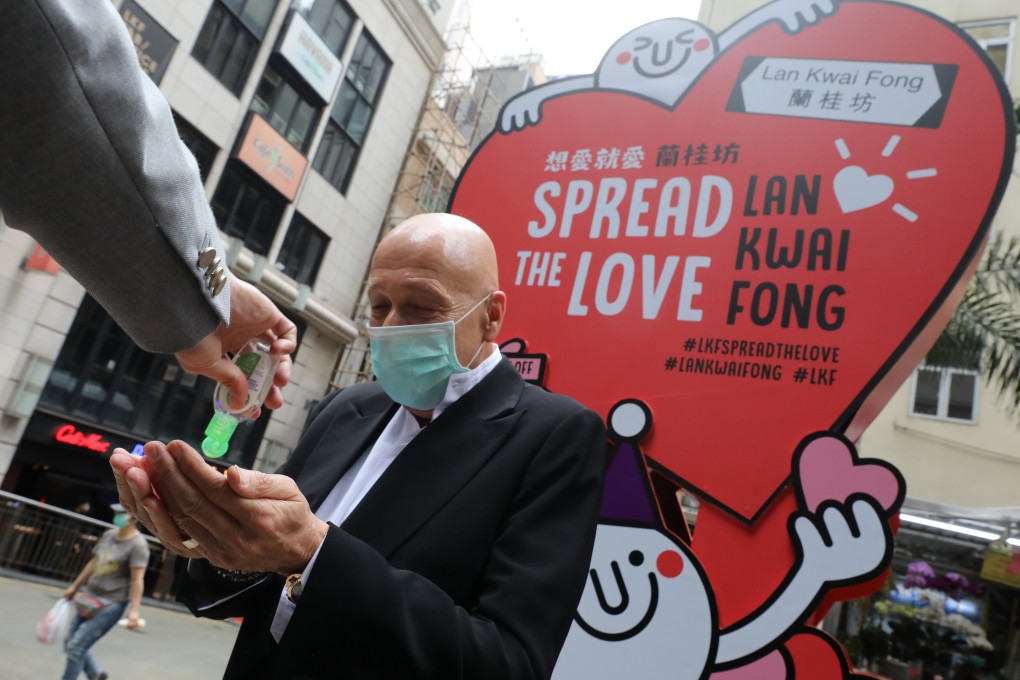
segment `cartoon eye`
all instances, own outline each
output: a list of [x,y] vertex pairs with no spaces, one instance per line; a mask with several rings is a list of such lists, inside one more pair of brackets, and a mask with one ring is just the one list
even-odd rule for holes
[[653,40],[651,38],[644,36],[636,38],[635,45],[635,50],[642,50],[647,48],[653,44]]
[[682,44],[689,44],[694,41],[689,36],[695,31],[692,29],[688,29],[678,34],[675,38],[675,42]]
[[629,561],[632,565],[636,567],[641,565],[644,561],[644,557],[642,553],[638,550],[633,550],[629,555]]

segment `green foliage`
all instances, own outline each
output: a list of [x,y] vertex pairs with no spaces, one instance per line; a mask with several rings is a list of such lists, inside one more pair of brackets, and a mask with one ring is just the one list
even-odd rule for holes
[[926,357],[927,363],[934,366],[979,369],[988,381],[996,386],[1010,413],[1020,416],[1020,240],[1016,236],[1005,240],[1000,233],[992,241],[968,288],[958,309]]

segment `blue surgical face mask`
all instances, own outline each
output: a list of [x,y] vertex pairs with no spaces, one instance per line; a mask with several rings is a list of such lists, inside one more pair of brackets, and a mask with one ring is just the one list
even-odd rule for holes
[[[366,328],[370,340],[373,371],[387,395],[396,402],[413,409],[430,410],[439,404],[445,395],[449,379],[454,374],[469,370],[461,365],[456,354],[455,326],[490,298],[491,294],[481,300],[457,320],[438,323]],[[467,364],[472,363],[482,348],[484,341]]]
[[125,513],[118,513],[113,516],[112,523],[115,527],[122,528],[127,527],[130,521],[130,516]]

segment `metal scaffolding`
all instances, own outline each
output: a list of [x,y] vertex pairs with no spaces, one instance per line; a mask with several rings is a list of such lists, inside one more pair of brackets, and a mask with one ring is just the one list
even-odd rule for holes
[[[447,50],[439,67],[432,75],[429,91],[420,109],[415,131],[410,140],[379,236],[381,238],[396,225],[416,214],[445,211],[456,179],[473,152],[495,126],[499,112],[505,102],[515,94],[545,81],[541,56],[533,54],[491,60],[471,33],[470,18],[453,23],[447,34]],[[369,314],[365,292],[368,282],[363,282],[359,305],[352,315],[360,330],[359,336],[344,348],[335,364],[329,386],[330,391],[372,379],[368,339],[364,329]]]

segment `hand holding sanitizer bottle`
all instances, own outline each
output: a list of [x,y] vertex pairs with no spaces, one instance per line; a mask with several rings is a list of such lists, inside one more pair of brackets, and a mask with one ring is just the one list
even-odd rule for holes
[[223,384],[217,384],[213,397],[214,413],[205,430],[206,437],[201,444],[202,452],[208,457],[219,458],[227,452],[230,438],[239,423],[257,417],[263,402],[273,384],[273,380],[280,358],[270,355],[270,346],[262,341],[251,340],[234,356],[234,361],[248,377],[248,394],[243,406],[236,410],[231,409],[229,392]]

